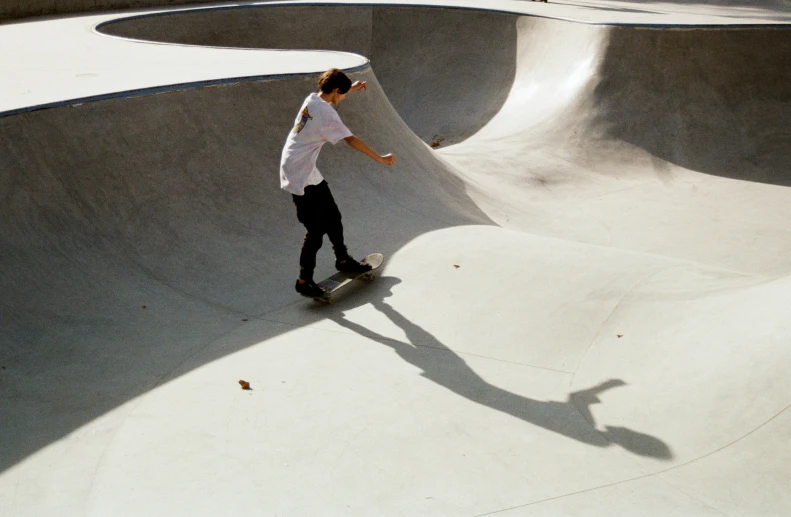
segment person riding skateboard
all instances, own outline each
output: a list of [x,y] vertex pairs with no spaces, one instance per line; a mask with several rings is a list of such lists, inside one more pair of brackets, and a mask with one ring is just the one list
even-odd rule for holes
[[352,82],[342,71],[334,68],[322,73],[318,80],[319,91],[310,94],[304,101],[282,151],[280,170],[281,188],[291,194],[296,208],[298,220],[306,227],[306,232],[299,261],[300,271],[295,287],[298,293],[307,297],[322,297],[326,292],[313,281],[317,253],[323,242],[323,236],[327,234],[332,244],[336,259],[335,266],[338,271],[361,273],[371,269],[370,265],[360,263],[350,256],[344,242],[342,218],[328,185],[315,165],[322,146],[328,142],[335,144],[343,140],[353,148],[384,165],[392,165],[397,161],[393,154],[379,155],[345,126],[335,108],[349,93],[368,89],[365,81]]

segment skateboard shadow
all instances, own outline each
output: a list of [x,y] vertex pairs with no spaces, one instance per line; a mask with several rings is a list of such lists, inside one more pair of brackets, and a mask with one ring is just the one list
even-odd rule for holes
[[[373,296],[355,297],[342,304],[328,316],[332,321],[362,336],[391,348],[404,360],[422,370],[421,375],[441,386],[473,402],[481,404],[529,423],[596,447],[607,447],[617,445],[634,454],[668,461],[673,458],[670,447],[658,438],[623,427],[605,426],[604,430],[598,429],[589,406],[601,402],[598,395],[610,389],[626,385],[624,381],[617,379],[608,380],[590,388],[570,393],[566,401],[541,401],[510,392],[489,383],[482,378],[456,353],[423,328],[410,321],[384,300],[391,295],[391,288],[401,282],[395,277],[381,277],[378,281]],[[344,310],[365,303],[370,303],[406,334],[407,342],[387,337],[345,318]]]

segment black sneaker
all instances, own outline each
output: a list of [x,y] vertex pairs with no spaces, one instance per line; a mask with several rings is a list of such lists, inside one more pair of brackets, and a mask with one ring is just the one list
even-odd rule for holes
[[368,264],[364,264],[357,261],[350,256],[346,261],[342,262],[336,259],[335,266],[338,271],[350,273],[364,273],[371,270],[372,266]]
[[316,298],[322,297],[326,296],[326,291],[319,286],[312,280],[301,283],[297,280],[295,287],[296,291],[303,296],[307,297]]

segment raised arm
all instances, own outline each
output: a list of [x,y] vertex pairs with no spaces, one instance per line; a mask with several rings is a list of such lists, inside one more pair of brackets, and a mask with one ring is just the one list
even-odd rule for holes
[[393,154],[379,155],[362,140],[355,136],[351,136],[344,139],[351,147],[380,163],[384,165],[392,165],[396,163],[396,158]]
[[367,82],[365,81],[355,81],[352,85],[349,91],[352,92],[363,90],[367,90]]

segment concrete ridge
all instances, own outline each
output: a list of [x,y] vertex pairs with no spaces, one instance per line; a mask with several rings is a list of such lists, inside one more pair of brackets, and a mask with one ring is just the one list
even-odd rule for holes
[[[386,1],[380,0],[281,0],[261,2],[249,0],[245,2],[236,2],[227,5],[217,4],[206,6],[173,7],[168,9],[122,17],[115,20],[104,22],[100,25],[106,26],[125,21],[193,12],[201,12],[208,13],[217,11],[296,6],[351,7],[392,7],[453,9],[522,15],[594,25],[621,26],[667,29],[687,28],[691,29],[754,28],[789,28],[791,21],[763,20],[746,21],[750,17],[732,19],[716,15],[694,17],[688,21],[680,20],[670,22],[650,21],[650,14],[659,14],[655,11],[644,11],[642,16],[649,15],[647,20],[635,17],[635,21],[617,21],[618,15],[612,15],[615,20],[595,18],[587,18],[581,15],[571,16],[557,13],[556,6],[567,7],[563,2],[556,2],[551,6],[535,6],[519,0],[497,0],[483,4],[477,1],[465,3],[458,0]],[[602,11],[595,8],[591,10],[599,16]]]
[[[645,17],[693,17],[696,21],[714,17],[719,19],[714,25],[733,23],[728,19],[758,20],[754,23],[784,23],[788,21],[771,20],[771,16],[786,13],[773,2],[749,2],[753,14],[733,15],[733,7],[739,8],[740,1],[730,2],[737,5],[707,5],[697,6],[697,10],[690,10],[686,1],[672,1],[668,3],[651,2],[645,3],[627,3],[622,7],[618,1],[595,0],[586,4],[561,0],[545,4],[515,0],[489,0],[483,6],[479,0],[392,0],[388,1],[376,0],[304,0],[256,1],[247,0],[233,4],[243,7],[271,4],[351,5],[376,4],[388,6],[432,6],[467,9],[490,9],[517,14],[525,14],[592,23],[609,23],[600,21],[609,17],[615,19],[615,23],[653,23],[639,21]],[[193,2],[194,5],[183,5],[190,2],[177,2],[171,7],[156,6],[157,0],[153,0],[149,6],[122,5],[121,9],[136,9],[147,11],[155,11],[165,9],[208,9],[223,8],[228,2]],[[98,11],[112,9],[112,6],[97,6],[95,2],[84,14],[90,14]],[[701,22],[681,20],[677,22],[671,22],[669,26],[676,24],[682,25]],[[80,10],[70,11],[70,15],[79,15]],[[629,21],[618,22],[619,17]]]
[[[365,1],[336,1],[314,2],[307,0],[278,2],[253,2],[191,7],[176,7],[135,14],[121,13],[75,17],[61,21],[76,28],[90,24],[95,32],[107,36],[106,29],[130,22],[165,16],[176,16],[194,13],[255,9],[271,9],[303,6],[350,7],[377,7],[457,9],[467,11],[496,12],[568,21],[573,23],[592,24],[615,27],[639,27],[663,29],[696,29],[763,30],[788,28],[791,22],[777,23],[740,23],[729,20],[720,20],[716,23],[702,23],[696,19],[680,24],[669,24],[658,22],[613,22],[578,19],[537,12],[535,6],[525,6],[524,3],[504,0],[484,7],[474,3],[467,4],[445,0],[418,3]],[[0,118],[39,109],[43,109],[77,103],[103,100],[116,97],[146,95],[186,88],[219,85],[237,81],[275,79],[294,76],[316,74],[317,70],[308,65],[306,69],[284,73],[277,71],[278,66],[265,73],[255,72],[250,68],[243,72],[210,79],[188,80],[176,78],[173,82],[156,84],[127,90],[119,89],[113,92],[82,95],[19,106],[0,107]],[[26,80],[28,73],[23,65],[17,71],[14,64],[5,65],[0,61],[0,67],[9,69],[6,88],[11,92],[24,91],[42,82],[42,78],[36,76]],[[15,52],[13,39],[8,39],[3,46]],[[346,70],[355,71],[366,65],[342,66]],[[306,59],[303,54],[294,53],[292,62]],[[203,52],[207,45],[192,45],[196,52]],[[155,54],[147,54],[143,52],[140,58],[148,60],[155,58]],[[119,47],[118,51],[135,53],[133,47],[125,48]],[[62,85],[64,77],[52,79]],[[35,22],[39,24],[61,22],[54,19],[50,22]],[[99,61],[93,64],[86,63],[89,67],[100,65]],[[15,29],[13,25],[5,27],[6,31]],[[287,49],[279,49],[283,51],[300,52]],[[31,32],[25,29],[19,34]],[[147,39],[148,44],[156,40]],[[240,51],[252,49],[237,48]],[[6,102],[13,99],[13,94]],[[260,53],[262,49],[254,49]]]
[[[263,75],[199,81],[177,84],[172,84],[154,87],[123,91],[118,92],[64,100],[38,105],[31,106],[0,112],[0,118],[41,110],[63,107],[75,107],[88,102],[96,102],[117,99],[128,99],[178,91],[208,87],[225,86],[245,82],[274,81],[285,79],[297,78],[314,77],[316,73],[304,73]],[[349,74],[366,70],[371,66],[367,64],[344,69]]]

